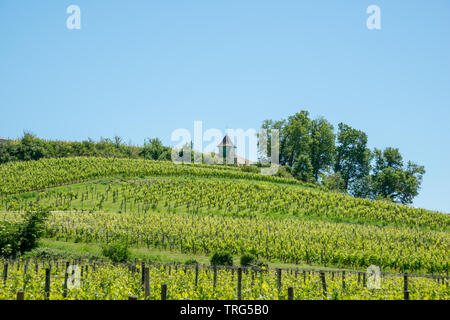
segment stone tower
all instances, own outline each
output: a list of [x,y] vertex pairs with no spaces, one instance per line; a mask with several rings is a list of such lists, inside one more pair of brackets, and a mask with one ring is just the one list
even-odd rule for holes
[[220,144],[217,146],[219,150],[218,154],[223,160],[223,164],[237,164],[237,158],[235,154],[235,151],[236,147],[232,142],[229,136],[227,134],[222,140]]

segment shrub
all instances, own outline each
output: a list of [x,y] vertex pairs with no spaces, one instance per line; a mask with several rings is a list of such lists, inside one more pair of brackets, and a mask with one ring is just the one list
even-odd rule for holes
[[44,209],[39,209],[32,212],[27,212],[24,216],[23,222],[18,223],[0,222],[0,256],[7,257],[15,257],[37,247],[37,242],[43,232],[45,219],[48,215],[49,211]]
[[129,259],[130,255],[129,247],[127,242],[123,240],[106,245],[103,245],[102,250],[102,254],[109,259],[114,262],[125,262]]
[[243,254],[240,259],[240,262],[241,266],[249,266],[254,265],[255,261],[256,263],[256,258],[251,254]]
[[198,264],[197,260],[193,259],[190,259],[186,260],[184,264],[187,265],[196,265]]
[[232,255],[228,252],[215,252],[211,258],[211,265],[215,265],[232,266],[233,264],[233,260]]
[[293,179],[293,176],[291,172],[291,168],[287,166],[282,166],[280,165],[276,174],[274,175],[277,177],[285,178],[289,179]]
[[241,266],[248,266],[261,268],[263,267],[267,268],[268,267],[267,263],[266,263],[259,259],[252,253],[246,253],[248,254],[243,254],[240,259],[240,262]]
[[321,184],[327,189],[331,191],[339,191],[343,192],[345,189],[345,182],[339,173],[333,173],[335,174],[326,175],[322,175]]

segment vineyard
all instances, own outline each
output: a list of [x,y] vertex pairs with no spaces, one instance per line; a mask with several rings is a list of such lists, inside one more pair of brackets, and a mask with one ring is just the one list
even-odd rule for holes
[[[0,221],[21,221],[25,212],[47,206],[52,212],[45,224],[45,238],[72,243],[103,244],[125,239],[131,247],[207,256],[218,251],[227,251],[237,256],[250,252],[262,260],[293,264],[364,270],[371,265],[379,266],[384,272],[421,273],[426,277],[409,277],[409,291],[413,299],[449,299],[448,281],[436,275],[449,275],[450,215],[386,202],[355,198],[291,179],[263,175],[237,167],[183,164],[159,161],[93,158],[67,158],[0,164]],[[358,272],[314,272],[291,269],[284,271],[281,285],[276,270],[239,270],[241,296],[236,292],[238,271],[233,268],[214,270],[208,267],[195,268],[182,266],[149,266],[150,289],[144,291],[141,276],[144,269],[138,264],[117,265],[79,263],[83,274],[80,289],[67,290],[64,286],[66,261],[29,261],[10,261],[4,284],[0,289],[0,299],[14,299],[17,291],[24,291],[26,299],[43,299],[46,273],[51,280],[50,299],[126,299],[130,297],[160,299],[162,284],[167,285],[167,299],[287,299],[288,288],[293,288],[293,299],[403,299],[404,277],[385,273],[382,290],[371,290],[365,286],[365,278]]]
[[63,300],[68,299],[111,300],[140,299],[213,300],[218,299],[237,300],[279,300],[284,299],[303,300],[322,299],[345,300],[360,299],[392,300],[409,299],[419,300],[434,299],[449,299],[448,277],[387,274],[379,274],[379,287],[375,286],[377,279],[363,272],[341,271],[327,271],[291,269],[264,269],[200,266],[125,264],[85,263],[61,261],[26,261],[4,261],[2,266],[3,274],[0,289],[0,299],[16,299],[16,295],[22,299],[52,299]]

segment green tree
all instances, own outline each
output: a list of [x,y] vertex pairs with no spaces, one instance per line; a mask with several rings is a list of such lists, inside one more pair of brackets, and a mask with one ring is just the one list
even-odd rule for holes
[[18,160],[24,161],[33,160],[37,160],[42,158],[46,156],[45,143],[34,135],[26,132],[22,138],[17,148],[17,152],[16,156]]
[[403,167],[403,159],[400,153],[398,148],[394,148],[388,147],[383,151],[375,148],[373,153],[375,161],[374,170],[375,174],[382,171],[387,168],[400,169]]
[[154,160],[158,160],[161,156],[163,154],[168,152],[167,148],[163,146],[162,141],[158,138],[154,138],[152,139],[148,139],[146,140],[142,149],[139,155],[145,159]]
[[119,136],[115,135],[117,136],[114,136],[114,143],[116,147],[116,148],[120,148],[123,144],[123,139]]
[[292,172],[293,170],[293,175],[300,180],[307,182],[312,181],[313,177],[313,167],[310,161],[310,159],[308,155],[303,154],[298,156],[296,160]]
[[317,182],[320,174],[324,171],[328,170],[332,164],[334,159],[335,149],[335,136],[333,132],[333,127],[328,121],[323,118],[319,118],[311,122],[311,128],[310,153],[310,160],[312,168],[312,174]]
[[322,174],[321,184],[329,190],[332,191],[344,191],[345,187],[345,185],[344,181],[340,175],[339,173],[334,173],[332,174]]
[[0,164],[5,163],[12,161],[16,161],[17,159],[16,154],[17,156],[17,151],[18,145],[8,141],[6,142],[0,143]]
[[[278,130],[279,134],[280,144],[279,143],[280,149],[280,153],[282,148],[281,145],[282,135],[281,137],[283,127],[284,127],[286,122],[285,120],[275,121],[268,119],[269,120],[264,120],[262,124],[261,129],[266,132],[267,136],[267,155],[260,155],[261,160],[263,160],[262,157],[266,157],[265,158],[270,160],[271,154],[272,131],[273,130]],[[259,138],[258,140],[258,147],[259,145]],[[259,133],[257,133],[257,136],[259,136]]]
[[396,148],[387,148],[383,151],[376,149],[374,151],[374,161],[375,163],[372,178],[372,186],[373,198],[384,198],[389,199],[395,202],[400,202],[406,204],[412,203],[413,198],[417,196],[425,171],[424,167],[410,162],[404,167],[403,159],[398,149]]
[[291,167],[295,176],[300,179],[306,181],[312,180],[311,177],[318,181],[320,174],[328,170],[333,163],[335,148],[335,136],[333,132],[333,126],[322,117],[311,121],[308,111],[303,110],[285,120],[275,121],[265,120],[260,128],[268,131],[268,155],[270,158],[271,144],[271,131],[275,129],[279,130],[280,164]]
[[311,125],[311,121],[309,117],[309,112],[304,110],[289,117],[282,129],[280,136],[280,165],[287,165],[293,168],[297,159],[303,160],[306,158],[300,155],[309,157],[311,139],[310,135]]
[[363,131],[357,130],[345,124],[341,123],[339,125],[337,139],[335,168],[335,172],[339,173],[344,181],[344,189],[348,191],[352,188],[352,183],[368,175],[370,171],[370,165],[371,153],[367,146],[367,136]]
[[49,213],[49,210],[39,209],[34,211],[26,213],[22,222],[18,223],[13,223],[5,221],[0,222],[0,256],[7,257],[15,257],[20,254],[24,253],[36,247],[38,239],[40,238],[44,230],[44,223]]

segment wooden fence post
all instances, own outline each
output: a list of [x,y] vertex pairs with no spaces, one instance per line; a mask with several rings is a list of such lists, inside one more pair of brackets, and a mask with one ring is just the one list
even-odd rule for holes
[[149,267],[144,267],[144,281],[145,299],[148,300],[149,300],[150,294],[149,271]]
[[215,264],[213,267],[213,288],[215,289],[217,281],[217,267]]
[[345,290],[346,286],[345,275],[345,271],[343,271],[342,274],[342,289]]
[[4,282],[6,282],[8,273],[8,262],[5,262],[3,272],[3,278]]
[[44,291],[45,295],[45,300],[49,300],[50,298],[50,280],[51,272],[50,268],[46,268],[45,271],[45,287]]
[[197,263],[195,266],[195,287],[197,290],[198,283],[199,267]]
[[16,300],[24,300],[24,291],[18,291],[17,293]]
[[322,270],[320,273],[321,283],[322,281],[323,293],[324,297],[327,298],[327,288],[326,283],[325,274]]
[[242,278],[242,268],[238,268],[238,279],[237,292],[238,300],[242,300],[241,292]]
[[67,297],[68,289],[68,271],[70,263],[68,262],[66,262],[66,268],[64,278],[64,287],[63,296],[64,298]]
[[141,264],[141,281],[143,287],[145,283],[145,264],[143,261]]
[[409,300],[409,296],[408,281],[408,276],[406,272],[404,275],[404,300]]
[[281,269],[277,269],[277,279],[278,291],[282,290],[281,289],[282,283],[282,271]]
[[294,296],[293,287],[288,287],[288,300],[293,300]]
[[167,286],[166,284],[162,284],[161,287],[161,300],[167,300]]

